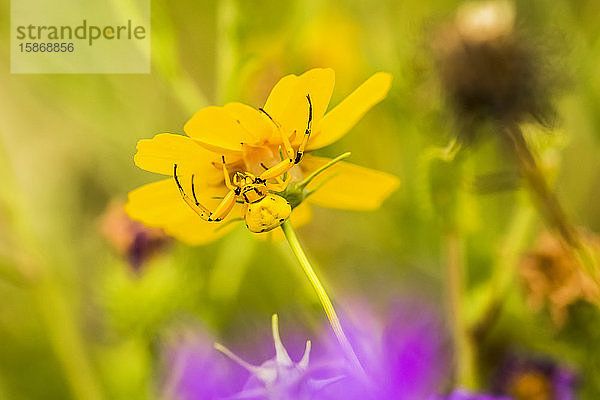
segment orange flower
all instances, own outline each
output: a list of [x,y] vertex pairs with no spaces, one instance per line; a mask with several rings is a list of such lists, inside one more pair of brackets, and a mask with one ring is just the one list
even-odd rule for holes
[[110,203],[100,219],[100,228],[101,232],[114,248],[119,253],[128,260],[134,270],[138,270],[150,258],[166,246],[170,239],[165,234],[162,230],[147,227],[136,221],[131,220],[127,214],[123,211],[123,202],[116,200]]
[[[539,310],[547,303],[554,324],[559,327],[563,325],[567,319],[569,306],[580,300],[597,303],[600,298],[600,292],[592,277],[584,272],[575,258],[558,236],[552,235],[548,232],[544,232],[540,237],[535,248],[524,257],[519,272],[526,291],[528,304],[535,310]],[[597,236],[587,232],[582,232],[585,243],[592,252],[594,257],[600,258],[600,240]]]

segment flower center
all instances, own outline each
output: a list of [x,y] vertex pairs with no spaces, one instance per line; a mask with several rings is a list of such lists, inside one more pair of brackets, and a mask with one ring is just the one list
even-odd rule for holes
[[511,385],[511,395],[517,400],[552,400],[552,388],[546,376],[538,372],[525,372],[514,379]]

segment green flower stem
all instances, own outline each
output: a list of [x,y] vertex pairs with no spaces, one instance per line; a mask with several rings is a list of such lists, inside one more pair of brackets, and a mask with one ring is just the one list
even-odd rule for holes
[[341,324],[330,299],[310,263],[299,242],[289,219],[282,224],[282,229],[289,244],[294,254],[298,260],[303,270],[316,292],[338,341],[347,357],[362,374],[365,373],[350,343],[344,333]]
[[503,304],[510,287],[515,283],[516,268],[520,257],[525,247],[530,236],[535,219],[535,213],[533,208],[528,204],[519,204],[512,218],[504,239],[499,253],[493,268],[487,303],[481,313],[475,319],[472,330],[474,338],[479,344],[483,341],[496,322],[501,313]]
[[556,230],[570,247],[572,251],[572,256],[577,259],[585,268],[588,274],[598,286],[600,283],[600,278],[598,278],[598,265],[594,258],[590,253],[590,249],[586,245],[579,232],[571,222],[558,199],[547,183],[545,178],[527,144],[521,130],[518,125],[513,125],[506,128],[506,133],[513,152],[520,166],[521,172],[528,183],[531,191],[538,201],[538,206],[548,221]]
[[568,244],[577,250],[583,247],[581,239],[578,233],[569,220],[560,203],[548,185],[536,161],[527,144],[519,127],[516,125],[506,129],[507,136],[512,147],[513,152],[518,160],[522,174],[527,181],[531,190],[537,198],[540,207],[543,213]]
[[296,185],[300,188],[305,188],[314,178],[327,169],[346,158],[350,157],[351,152],[346,152],[336,157],[325,164],[313,172],[303,180]]
[[475,363],[476,359],[475,356],[474,343],[465,316],[465,308],[463,302],[465,295],[464,291],[466,270],[464,256],[464,244],[462,238],[455,232],[449,232],[446,237],[445,261],[448,286],[447,290],[448,300],[452,321],[453,343],[455,362],[457,373],[456,379],[459,386],[472,389],[476,387],[477,383]]

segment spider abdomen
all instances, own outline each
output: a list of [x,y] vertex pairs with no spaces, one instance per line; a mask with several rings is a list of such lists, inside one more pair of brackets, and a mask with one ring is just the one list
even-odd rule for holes
[[291,207],[288,201],[282,197],[272,194],[267,194],[265,197],[258,201],[248,204],[245,215],[246,224],[250,231],[257,233],[267,232],[281,225],[289,216],[291,212]]

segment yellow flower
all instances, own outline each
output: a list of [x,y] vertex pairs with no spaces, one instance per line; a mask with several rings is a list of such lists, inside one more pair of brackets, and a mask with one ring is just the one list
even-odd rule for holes
[[[160,134],[151,139],[139,140],[134,160],[137,166],[145,170],[170,176],[169,178],[140,187],[129,194],[126,210],[130,217],[149,226],[161,228],[168,234],[190,244],[207,243],[227,233],[235,224],[227,223],[243,217],[241,205],[236,205],[221,223],[203,221],[184,201],[173,177],[174,165],[177,164],[177,174],[185,191],[191,194],[191,181],[194,180],[194,190],[199,202],[212,210],[229,191],[225,185],[221,161],[224,156],[229,173],[249,172],[257,175],[279,162],[283,135],[287,136],[295,151],[302,141],[307,125],[309,113],[308,94],[312,104],[312,133],[305,150],[309,151],[326,146],[341,138],[373,106],[385,97],[391,84],[391,75],[377,72],[334,108],[326,113],[333,90],[335,75],[332,69],[312,69],[299,76],[289,75],[281,79],[272,90],[263,108],[264,112],[242,103],[229,103],[222,107],[212,106],[201,109],[184,126],[186,135]],[[389,174],[344,162],[339,162],[321,174],[308,185],[307,190],[319,188],[291,212],[291,220],[295,227],[306,223],[311,219],[311,204],[332,208],[356,210],[372,210],[378,208],[382,202],[398,185],[398,179]],[[289,172],[292,181],[299,181],[331,160],[305,154],[300,164],[294,166]]]

